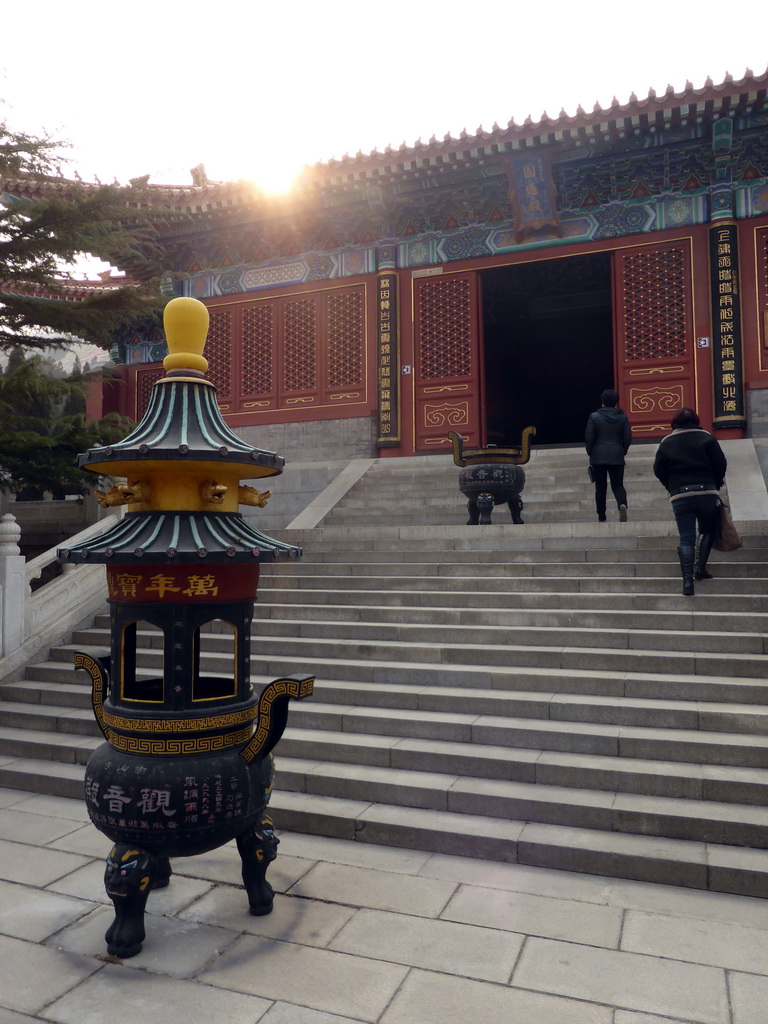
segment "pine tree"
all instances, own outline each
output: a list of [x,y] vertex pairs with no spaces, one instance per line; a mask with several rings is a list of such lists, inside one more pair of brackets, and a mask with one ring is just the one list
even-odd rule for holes
[[12,351],[5,371],[0,378],[0,491],[17,492],[17,498],[42,499],[44,491],[51,491],[56,499],[69,494],[87,493],[99,480],[77,468],[77,455],[89,448],[119,440],[129,432],[131,424],[113,413],[97,421],[87,422],[85,416],[85,398],[87,383],[81,374],[62,375],[58,364],[37,353],[27,354],[20,346]]
[[145,178],[126,186],[93,184],[69,180],[61,175],[61,145],[49,139],[40,139],[13,131],[0,119],[0,352],[17,346],[42,347],[65,338],[78,339],[109,349],[112,340],[110,332],[136,318],[156,312],[162,304],[156,280],[138,287],[128,286],[100,293],[80,301],[68,297],[67,284],[74,281],[69,267],[86,255],[120,267],[129,262],[149,268],[157,252]]

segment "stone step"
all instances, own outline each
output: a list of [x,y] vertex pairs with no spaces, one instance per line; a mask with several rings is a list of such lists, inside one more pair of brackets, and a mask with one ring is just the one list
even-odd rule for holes
[[52,742],[63,744],[67,742],[76,743],[78,737],[100,736],[101,733],[90,708],[67,708],[37,705],[21,701],[3,700],[0,704],[0,727],[18,729],[22,728],[51,734],[54,738]]
[[[323,524],[348,527],[369,526],[379,521],[388,525],[411,526],[415,525],[440,527],[446,525],[467,524],[467,510],[434,512],[422,512],[416,504],[416,510],[409,512],[394,512],[384,506],[378,514],[371,510],[356,512],[352,510],[329,513]],[[511,530],[522,528],[526,525],[579,523],[584,524],[596,522],[595,510],[582,509],[562,510],[556,506],[545,506],[540,509],[530,508],[525,504],[522,514],[523,523],[520,527],[512,524],[506,506],[497,507],[492,514],[491,525],[508,525]],[[630,514],[630,524],[633,516],[639,521],[664,523],[671,519],[668,508],[650,509],[643,510],[641,517],[634,508]],[[608,522],[618,522],[618,514],[611,509]]]
[[[461,778],[448,777],[449,789],[436,776],[417,771],[348,770],[332,764],[314,773],[308,764],[287,759],[278,770],[278,785],[269,806],[278,828],[455,854],[457,837],[470,835],[477,856],[592,873],[609,872],[612,876],[648,879],[693,887],[766,895],[768,872],[749,847],[761,842],[766,809],[621,794],[601,794],[494,780],[465,784]],[[82,792],[82,765],[57,765],[53,776],[49,762],[24,757],[0,763],[0,784],[78,798]],[[328,795],[338,783],[347,796]],[[561,823],[561,817],[583,822],[577,826]],[[385,796],[394,796],[407,802],[387,803]],[[734,844],[734,833],[745,841]],[[727,835],[729,844],[717,841]]]
[[688,630],[676,628],[673,622],[668,629],[642,624],[636,629],[603,625],[586,616],[587,624],[579,627],[529,624],[500,626],[483,624],[479,613],[475,625],[386,621],[328,621],[315,617],[303,619],[297,616],[289,619],[260,618],[252,643],[257,646],[268,640],[282,637],[294,642],[303,639],[321,642],[325,640],[346,644],[362,641],[395,644],[406,650],[431,644],[439,650],[457,650],[471,644],[480,664],[484,662],[482,651],[487,648],[496,651],[528,645],[535,647],[593,647],[597,639],[604,650],[628,651],[652,649],[656,652],[711,654],[722,656],[729,653],[735,656],[765,655],[768,637],[760,632],[715,632],[704,629]]
[[[680,575],[672,575],[671,569],[668,577],[629,576],[623,571],[614,577],[572,576],[565,577],[549,576],[486,577],[466,575],[446,576],[387,575],[385,588],[379,576],[372,574],[361,576],[342,575],[338,570],[331,575],[318,571],[313,574],[272,577],[281,586],[289,586],[297,590],[326,589],[349,591],[377,589],[381,593],[404,591],[418,592],[440,590],[446,594],[504,592],[519,595],[546,592],[636,596],[650,595],[676,598],[681,596]],[[698,607],[704,601],[717,601],[719,608],[734,595],[759,596],[764,586],[763,577],[729,578],[721,575],[718,567],[712,570],[718,573],[716,581],[697,581],[695,599],[681,602],[680,607]],[[270,589],[269,577],[264,577],[264,593]]]
[[4,787],[53,796],[60,796],[76,799],[83,799],[84,765],[58,762],[53,767],[49,759],[2,757],[0,761],[0,786]]
[[[29,720],[22,714],[8,716],[8,725],[5,719],[0,719],[0,763],[9,757],[20,758],[33,758],[59,763],[85,765],[92,751],[104,740],[98,728],[93,736],[76,734],[71,732],[61,733],[45,728],[35,727],[34,719]],[[41,725],[41,719],[37,718],[37,725]]]
[[[661,563],[669,564],[679,573],[679,565],[675,546],[671,544],[640,548],[630,545],[617,545],[613,547],[578,548],[552,547],[533,549],[525,547],[506,549],[495,557],[492,550],[485,552],[467,549],[453,549],[447,554],[445,550],[429,550],[414,548],[398,553],[399,561],[403,566],[436,564],[443,565],[462,565],[477,570],[499,566],[525,565],[608,564],[619,562],[629,565]],[[335,550],[326,549],[322,552],[306,549],[298,567],[299,573],[306,568],[337,563],[364,570],[365,563],[380,565],[384,560],[382,549],[349,551],[340,546]],[[725,570],[736,564],[746,563],[768,575],[768,548],[742,548],[725,556],[714,551],[711,564],[721,566]],[[265,568],[265,575],[272,575]]]
[[768,878],[764,853],[732,846],[527,822],[506,821],[502,819],[421,809],[398,808],[362,801],[337,801],[333,798],[276,791],[271,806],[284,829],[455,855],[472,849],[478,858],[726,892],[768,896]]
[[[725,680],[709,690],[710,700],[702,699],[701,687],[693,686],[694,699],[670,699],[659,693],[651,697],[625,696],[620,690],[625,682],[618,676],[613,680],[615,692],[594,693],[586,676],[582,692],[560,692],[555,685],[571,680],[549,676],[536,681],[540,688],[494,688],[447,686],[444,679],[430,685],[319,679],[315,684],[315,698],[325,704],[364,708],[386,708],[392,711],[416,711],[588,722],[658,728],[687,729],[761,735],[768,735],[768,683],[760,687],[750,683],[730,687]],[[27,680],[5,686],[1,711],[18,716],[26,706],[33,716],[39,703],[41,716],[59,728],[55,704],[61,691],[66,691],[66,708],[80,708],[92,734],[90,689],[83,680],[80,685],[61,683],[62,676],[84,676],[65,664],[54,662],[30,667]],[[227,666],[211,657],[204,660],[204,671],[214,674]],[[151,658],[140,651],[140,675],[152,675]],[[257,690],[269,682],[269,676],[252,675],[252,684]],[[752,704],[745,702],[748,694],[757,698]],[[526,681],[509,678],[510,683]],[[601,680],[608,690],[608,680]]]
[[[430,699],[427,691],[437,689],[459,694],[471,702],[476,691],[485,691],[489,694],[524,693],[534,696],[566,694],[589,698],[624,698],[628,701],[654,701],[664,706],[673,693],[676,700],[694,706],[707,705],[699,710],[703,716],[712,704],[746,708],[745,714],[751,714],[755,705],[768,705],[768,681],[749,678],[639,673],[547,668],[484,668],[477,666],[427,666],[414,663],[368,662],[335,658],[316,663],[317,689],[340,694],[339,702],[352,703],[350,693],[361,690],[356,700],[384,706],[411,707]],[[52,661],[28,667],[28,679],[3,687],[7,699],[27,703],[55,704],[62,692],[69,706],[90,707],[90,682],[84,673],[76,671],[72,663],[72,647],[61,646],[51,651]],[[263,685],[280,674],[279,666],[253,655],[251,661],[251,681],[254,686]],[[204,653],[204,669],[212,675],[224,668],[224,660]],[[150,654],[140,649],[140,674],[156,674]],[[297,661],[300,674],[311,674],[310,662]]]
[[542,611],[565,610],[574,615],[592,612],[684,613],[697,619],[702,614],[716,619],[719,627],[728,629],[738,624],[737,615],[768,615],[768,595],[757,594],[734,596],[729,599],[729,617],[722,615],[722,594],[703,592],[707,582],[701,582],[695,602],[676,594],[616,593],[610,594],[547,590],[529,592],[496,590],[464,591],[382,589],[375,587],[350,589],[314,587],[282,587],[282,580],[276,578],[260,586],[256,614],[261,615],[266,609],[283,605],[330,606],[378,606],[407,610],[410,615],[414,609],[428,610],[430,614],[441,609],[519,609],[533,614]]
[[435,739],[405,738],[323,731],[289,726],[278,748],[278,768],[287,757],[314,764],[320,772],[326,764],[344,764],[356,768],[373,767],[444,774],[489,780],[494,779],[580,789],[590,788],[603,791],[690,800],[764,805],[768,789],[768,769],[720,764],[703,766],[693,763],[567,751],[468,743],[459,744]]
[[[401,575],[406,571],[421,578],[436,577],[444,578],[474,576],[506,582],[529,576],[543,578],[564,578],[575,577],[618,578],[627,584],[635,578],[673,578],[679,581],[680,571],[679,563],[666,560],[642,562],[631,561],[617,562],[614,558],[591,562],[586,559],[578,562],[544,561],[484,562],[454,563],[405,560],[398,564],[390,560],[365,562],[364,574],[382,578]],[[355,563],[341,560],[314,561],[309,556],[305,562],[298,564],[296,576],[323,574],[327,576],[352,576],[357,573]],[[767,576],[765,562],[735,560],[724,565],[712,562],[724,578],[763,579]]]
[[[300,541],[304,551],[302,560],[294,565],[297,570],[307,564],[343,561],[356,565],[368,561],[388,561],[394,556],[406,564],[411,561],[453,563],[462,562],[472,565],[524,562],[603,562],[618,559],[627,562],[665,561],[675,565],[677,561],[677,539],[670,536],[656,539],[621,535],[608,538],[540,537],[528,540],[519,532],[509,536],[500,550],[498,538],[483,545],[468,545],[455,538],[451,541],[445,540],[390,538],[387,543],[377,542],[374,535],[353,545],[341,537],[323,542],[321,547],[316,546],[311,538]],[[762,564],[768,572],[768,547],[750,540],[735,552],[723,553],[713,550],[710,556],[713,564],[729,565],[735,562],[747,561]],[[283,563],[265,563],[261,570],[266,576],[283,573]]]
[[[269,808],[280,829],[455,855],[472,852],[478,858],[665,883],[681,886],[762,896],[768,895],[768,880],[764,854],[754,850],[701,841],[675,839],[513,820],[483,815],[388,805],[277,789],[273,794]],[[41,793],[81,798],[83,767],[59,764],[56,776],[50,774],[50,762],[16,758],[0,765],[0,785]]]
[[581,629],[605,631],[623,630],[708,632],[750,634],[768,633],[768,612],[743,612],[725,618],[720,611],[694,611],[691,606],[653,610],[603,608],[599,609],[565,607],[556,609],[530,608],[501,609],[489,606],[482,608],[447,606],[415,605],[400,602],[393,606],[363,602],[356,593],[345,604],[323,603],[272,602],[261,598],[255,613],[256,620],[334,622],[344,626],[363,622],[379,624],[400,624],[404,617],[409,624],[460,627],[501,628],[506,633],[513,628],[527,627],[562,631],[576,624]]
[[[551,750],[674,761],[768,768],[768,736],[757,732],[731,733],[724,731],[729,714],[737,718],[745,711],[715,705],[701,711],[673,705],[665,720],[656,709],[639,701],[602,701],[603,708],[611,710],[615,721],[596,724],[580,717],[584,712],[583,702],[561,698],[549,701],[549,718],[530,717],[536,703],[528,697],[524,715],[519,715],[521,699],[505,708],[501,704],[462,712],[332,703],[316,700],[292,706],[291,727],[344,733],[438,740],[458,744],[468,743],[541,750]],[[0,707],[0,728],[24,729],[88,738],[100,735],[90,709],[54,708],[5,700]],[[751,728],[759,730],[758,719],[766,720],[765,708],[754,708],[750,716]],[[630,721],[643,722],[643,710],[650,714],[655,725],[627,725],[621,711],[626,711]]]
[[[742,820],[725,812],[727,804],[759,804],[762,814],[768,787],[768,769],[715,763],[705,769],[693,764],[561,751],[538,750],[419,739],[329,732],[290,726],[279,746],[278,787],[325,793],[343,798],[383,800],[382,793],[373,793],[374,786],[405,790],[401,793],[389,793],[384,801],[415,806],[440,806],[461,811],[458,801],[469,802],[463,812],[473,814],[486,794],[491,802],[520,797],[521,789],[509,790],[509,783],[529,785],[524,797],[530,802],[543,801],[545,806],[595,804],[584,795],[591,789],[604,794],[596,802],[603,810],[617,806],[615,798],[631,793],[645,801],[663,798],[681,806],[668,807],[669,815],[687,819],[694,815],[703,816],[711,804],[719,821]],[[35,760],[54,777],[67,765],[81,766],[80,773],[64,773],[82,784],[82,769],[91,753],[103,741],[101,736],[83,737],[78,741],[42,730],[1,727],[0,732],[0,769],[11,770],[15,761]],[[514,815],[508,806],[489,803],[483,813],[504,817]],[[644,804],[639,811],[662,813],[661,805]],[[566,811],[556,819],[563,824],[572,811]],[[358,782],[363,779],[369,788],[364,796]],[[573,790],[584,790],[581,796],[568,794]],[[605,827],[594,822],[590,827]]]
[[768,768],[768,736],[735,734],[679,729],[600,724],[570,720],[560,721],[487,715],[334,706],[306,702],[291,709],[291,728],[311,729],[405,738],[431,739],[458,744],[464,743],[620,757],[726,765],[745,768]]
[[[692,675],[749,676],[759,679],[768,678],[768,661],[762,652],[764,637],[752,634],[748,645],[754,649],[745,654],[737,649],[740,634],[715,635],[721,645],[710,644],[714,649],[705,651],[690,638],[690,634],[662,634],[639,631],[612,638],[617,646],[590,647],[589,643],[605,640],[607,634],[588,631],[575,638],[582,644],[566,645],[543,629],[536,643],[449,643],[419,636],[420,627],[401,627],[395,639],[337,636],[319,637],[307,625],[302,627],[306,635],[299,635],[295,624],[286,624],[282,635],[269,635],[263,630],[252,642],[252,656],[258,659],[257,664],[279,658],[283,666],[277,673],[292,672],[285,667],[315,659],[345,659],[396,662],[402,660],[419,664],[481,666],[487,668],[509,666],[635,672],[657,672]],[[108,631],[91,630],[74,633],[73,644],[108,646]],[[227,638],[206,634],[206,650],[228,649]],[[675,649],[678,636],[689,639],[687,649]],[[661,640],[669,642],[669,647],[661,647]],[[645,646],[652,641],[654,648]]]
[[481,779],[431,772],[329,763],[318,765],[314,761],[279,758],[275,785],[278,790],[404,807],[598,830],[621,833],[652,834],[665,838],[761,847],[768,824],[768,808],[744,804],[734,805],[726,803],[564,787],[498,779]]

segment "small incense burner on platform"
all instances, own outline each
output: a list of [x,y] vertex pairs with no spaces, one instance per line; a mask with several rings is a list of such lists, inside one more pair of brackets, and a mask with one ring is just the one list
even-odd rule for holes
[[[202,354],[208,327],[208,309],[196,299],[178,298],[167,304],[164,317],[169,353],[141,423],[124,441],[79,455],[79,465],[95,473],[126,478],[126,483],[98,493],[103,505],[127,504],[127,513],[116,526],[94,538],[58,552],[62,562],[106,565],[111,619],[111,649],[82,649],[74,661],[91,675],[93,710],[106,741],[93,753],[86,768],[85,799],[91,822],[115,844],[106,862],[105,885],[117,916],[105,936],[109,954],[127,958],[139,953],[144,937],[144,910],[150,890],[169,884],[170,858],[204,853],[236,839],[251,913],[266,914],[272,910],[273,892],[265,876],[278,844],[267,810],[273,775],[272,750],[285,729],[289,698],[302,699],[312,693],[314,678],[282,677],[255,694],[249,678],[251,627],[261,561],[300,557],[300,549],[262,535],[239,513],[239,504],[263,505],[269,495],[239,481],[280,474],[284,459],[245,443],[223,422]],[[139,638],[152,645],[152,667],[143,670],[136,661]]]
[[530,460],[530,438],[536,434],[535,426],[528,426],[523,430],[520,447],[504,447],[464,448],[462,436],[454,431],[449,432],[448,436],[452,443],[454,463],[463,469],[459,476],[459,489],[466,497],[469,517],[467,525],[490,525],[493,508],[497,505],[504,503],[508,505],[514,524],[522,524],[523,503],[521,495],[525,485],[525,474],[521,467]]

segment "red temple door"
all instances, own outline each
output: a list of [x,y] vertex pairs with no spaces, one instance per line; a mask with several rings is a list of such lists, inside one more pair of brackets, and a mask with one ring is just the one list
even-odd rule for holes
[[449,431],[456,430],[469,445],[482,445],[480,324],[477,275],[474,271],[417,278],[414,282],[415,377],[414,382],[415,410],[415,447],[418,452],[450,451]]
[[683,406],[696,407],[695,368],[695,340],[692,298],[691,247],[689,238],[622,250],[615,254],[614,287],[616,318],[616,371],[621,404],[631,421],[635,438],[660,438],[669,431],[669,423],[675,410]]

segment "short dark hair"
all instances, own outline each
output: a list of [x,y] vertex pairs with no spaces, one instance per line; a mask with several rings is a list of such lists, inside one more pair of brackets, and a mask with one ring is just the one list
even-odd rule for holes
[[677,429],[693,427],[698,427],[700,424],[700,419],[696,412],[692,408],[684,407],[676,413],[671,422],[672,430]]
[[614,389],[606,389],[601,394],[600,398],[603,406],[613,407],[617,406],[619,399],[619,395]]

